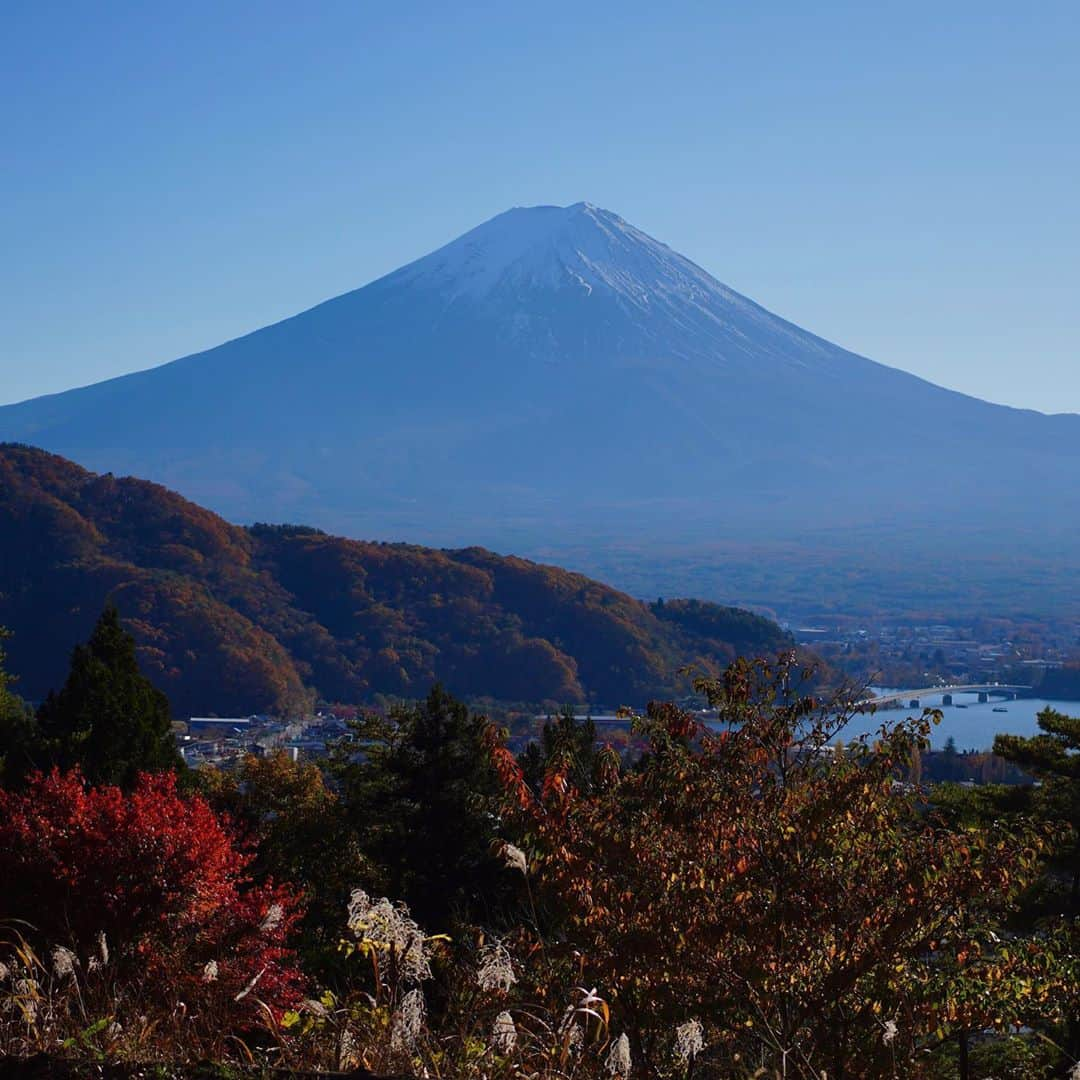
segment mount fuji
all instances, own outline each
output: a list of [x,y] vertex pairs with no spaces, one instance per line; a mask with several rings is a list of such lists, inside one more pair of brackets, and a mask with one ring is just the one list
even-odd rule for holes
[[825,527],[877,541],[910,530],[990,517],[1002,550],[1050,519],[1061,536],[1074,536],[1080,521],[1080,416],[1040,414],[986,403],[848,352],[772,314],[610,211],[580,204],[510,209],[438,250],[358,290],[216,348],[138,373],[0,409],[0,439],[33,443],[99,471],[130,472],[159,481],[235,520],[298,520],[355,536],[527,551],[633,544],[637,550],[701,543],[711,537],[794,539]]

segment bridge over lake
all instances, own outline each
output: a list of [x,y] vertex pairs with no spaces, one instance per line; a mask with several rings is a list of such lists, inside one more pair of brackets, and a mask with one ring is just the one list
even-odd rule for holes
[[967,684],[929,687],[880,695],[864,699],[857,704],[862,707],[907,703],[908,707],[919,708],[921,698],[942,695],[943,705],[953,705],[953,695],[973,693],[977,695],[980,702],[988,702],[992,696],[1008,700],[1016,698],[1020,693],[1032,690],[1031,686],[995,683],[991,684]]

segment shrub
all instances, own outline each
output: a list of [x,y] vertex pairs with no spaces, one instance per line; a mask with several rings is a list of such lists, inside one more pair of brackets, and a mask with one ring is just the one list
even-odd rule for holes
[[0,791],[0,920],[24,923],[20,928],[43,951],[61,945],[72,949],[77,963],[100,951],[100,941],[107,942],[113,978],[141,986],[139,1009],[145,1013],[154,1000],[174,1000],[180,993],[189,1011],[212,1010],[223,1029],[258,1015],[257,1000],[278,1011],[296,1000],[302,982],[286,940],[302,912],[296,894],[288,885],[252,885],[247,871],[253,855],[238,845],[227,820],[217,816],[203,798],[181,796],[173,773],[139,776],[130,794],[112,786],[88,787],[78,771],[31,775],[24,793]]

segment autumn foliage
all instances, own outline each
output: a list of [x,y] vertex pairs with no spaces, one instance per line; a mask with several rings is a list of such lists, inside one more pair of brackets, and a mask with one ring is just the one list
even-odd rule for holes
[[[837,742],[853,708],[843,696],[819,699],[793,654],[770,661],[739,661],[697,687],[716,711],[709,723],[675,703],[655,703],[634,719],[634,752],[622,756],[567,712],[546,727],[542,744],[516,758],[501,732],[438,689],[420,706],[358,723],[330,762],[332,786],[315,766],[279,756],[246,760],[234,774],[185,777],[210,796],[184,795],[174,774],[140,775],[131,790],[88,785],[78,772],[33,773],[18,791],[0,791],[0,1056],[59,1055],[78,1061],[187,1062],[205,1059],[258,1069],[265,1064],[493,1080],[579,1080],[920,1077],[1059,1076],[1077,1061],[1066,1040],[1080,1011],[1075,919],[1017,920],[1015,907],[1068,837],[1053,815],[994,817],[969,825],[938,789],[922,790],[911,781],[934,716],[882,725],[875,737]],[[296,890],[275,879],[296,881],[310,903],[305,916]],[[1055,730],[1072,733],[1075,722],[1050,718]],[[308,966],[305,987],[294,943]]]
[[838,752],[830,745],[849,713],[840,701],[819,702],[799,692],[792,667],[738,662],[722,679],[701,684],[722,717],[719,731],[672,705],[654,705],[637,721],[649,749],[638,768],[600,771],[589,792],[580,792],[557,763],[537,791],[526,785],[512,757],[493,746],[511,802],[526,832],[530,873],[546,907],[547,944],[573,957],[585,984],[606,987],[615,1021],[626,1028],[635,1060],[651,1069],[670,1059],[672,1033],[687,1022],[703,1022],[710,1064],[722,1075],[738,1075],[752,1064],[799,1077],[910,1075],[926,1050],[962,1033],[1023,1023],[1041,1008],[1029,992],[1033,979],[1043,980],[1043,1003],[1059,988],[1044,956],[1001,945],[991,928],[1035,872],[1045,838],[1034,829],[996,827],[966,834],[946,827],[902,780],[906,765],[928,734],[928,719],[901,724]]
[[296,1001],[302,980],[286,940],[302,913],[293,889],[271,883],[253,886],[247,873],[254,855],[238,845],[227,821],[216,815],[204,798],[180,794],[174,773],[141,776],[130,794],[112,786],[88,787],[78,772],[54,772],[31,776],[25,792],[0,791],[0,920],[44,946],[65,945],[84,963],[106,943],[109,969],[118,979],[140,983],[143,1012],[153,999],[182,996],[188,1009],[213,1008],[218,1017],[249,1015],[257,1000],[277,1009]]
[[688,661],[716,672],[737,653],[781,648],[789,638],[769,619],[717,605],[675,601],[653,606],[578,574],[473,548],[456,551],[348,540],[298,526],[238,527],[154,483],[87,472],[68,460],[28,447],[0,443],[0,623],[18,630],[9,648],[25,694],[39,699],[62,682],[65,653],[90,632],[89,618],[111,600],[136,638],[141,669],[169,698],[176,716],[301,711],[314,692],[331,701],[360,702],[381,694],[420,699],[438,679],[454,694],[519,702],[623,702],[688,688],[674,673]]

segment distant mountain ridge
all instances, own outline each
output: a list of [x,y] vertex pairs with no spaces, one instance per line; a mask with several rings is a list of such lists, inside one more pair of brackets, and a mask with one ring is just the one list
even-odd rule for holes
[[686,663],[713,672],[738,652],[768,653],[791,643],[777,625],[747,612],[679,600],[650,606],[584,576],[475,548],[453,551],[345,540],[300,526],[237,527],[158,485],[135,479],[95,475],[60,457],[20,445],[0,445],[0,624],[15,630],[8,652],[20,693],[37,700],[62,682],[71,646],[86,636],[107,598],[113,598],[136,637],[143,670],[169,697],[178,715],[290,710],[317,694],[328,699],[357,703],[378,694],[420,696],[439,678],[456,694],[521,702],[634,704],[687,686],[676,670]]
[[[41,445],[94,469],[135,473],[166,484],[235,521],[302,520],[340,533],[456,546],[471,543],[520,552],[588,546],[593,553],[629,543],[647,556],[671,545],[702,543],[715,536],[799,539],[818,528],[856,528],[903,559],[906,548],[894,535],[897,522],[924,532],[927,545],[948,545],[953,523],[974,503],[990,517],[1004,555],[1030,537],[1033,520],[1062,538],[1065,554],[1075,553],[1080,517],[1080,415],[1049,416],[983,402],[853,354],[772,314],[610,211],[583,204],[509,210],[432,253],[358,290],[213,349],[137,374],[0,409],[0,437]],[[965,539],[955,534],[951,551],[964,552]]]

